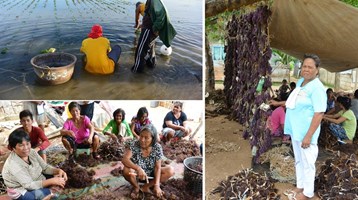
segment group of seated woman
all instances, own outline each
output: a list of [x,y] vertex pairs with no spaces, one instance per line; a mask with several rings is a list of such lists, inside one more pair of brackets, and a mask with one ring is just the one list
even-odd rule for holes
[[350,108],[351,108],[351,102],[352,100],[348,97],[342,96],[338,96],[336,102],[337,105],[340,109],[339,113],[332,114],[325,114],[323,118],[325,121],[330,122],[329,127],[330,130],[333,135],[337,138],[340,143],[350,143],[352,142],[356,132],[357,126],[357,121],[356,117],[354,113]]
[[[330,132],[334,135],[341,144],[352,143],[356,133],[357,129],[358,104],[358,90],[355,91],[353,98],[346,96],[342,95],[342,96],[335,97],[332,89],[328,88],[326,92],[327,94],[327,109],[325,115],[323,116],[323,120],[329,123],[329,128]],[[271,100],[269,104],[276,106],[284,106],[287,101],[279,101]],[[275,110],[273,114],[277,111]],[[284,124],[281,125],[284,126]]]
[[[2,172],[9,196],[14,199],[49,199],[52,197],[51,186],[57,186],[64,187],[67,180],[67,176],[65,172],[46,163],[46,155],[44,151],[50,144],[44,133],[38,127],[32,126],[33,121],[31,111],[25,110],[20,113],[20,119],[22,127],[11,133],[9,137],[9,148],[12,152],[6,161]],[[137,195],[141,189],[144,192],[151,192],[151,188],[157,197],[161,197],[163,193],[160,187],[160,183],[164,182],[174,175],[173,167],[169,166],[162,167],[163,151],[159,141],[159,137],[156,129],[148,117],[148,111],[145,107],[141,107],[138,111],[137,115],[132,118],[130,126],[125,119],[125,111],[121,109],[114,110],[113,118],[104,129],[103,133],[113,139],[123,141],[129,139],[135,139],[126,150],[122,162],[124,165],[123,177],[133,186],[133,193]],[[92,155],[95,159],[99,159],[98,150],[100,143],[99,135],[94,132],[94,127],[88,117],[84,115],[80,115],[81,108],[77,102],[71,102],[68,107],[71,117],[66,120],[61,131],[63,145],[72,157],[77,148],[91,148]],[[167,141],[176,137],[181,138],[190,134],[191,130],[187,124],[187,118],[184,112],[181,111],[183,105],[179,102],[175,102],[172,111],[168,112],[164,119],[163,128],[163,136]],[[142,188],[139,187],[139,182],[144,182]],[[48,175],[53,175],[50,179]]]

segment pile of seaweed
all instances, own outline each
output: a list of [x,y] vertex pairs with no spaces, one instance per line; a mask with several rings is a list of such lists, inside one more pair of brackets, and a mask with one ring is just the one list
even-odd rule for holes
[[120,166],[120,167],[113,169],[110,173],[114,176],[121,176],[123,173],[123,166]]
[[330,132],[329,127],[329,123],[327,122],[323,122],[321,126],[321,129],[320,134],[318,140],[318,145],[323,148],[326,149],[332,150],[334,147],[338,145],[337,138]]
[[227,106],[224,91],[220,89],[218,90],[216,90],[209,94],[208,98],[206,98],[206,103],[213,104],[215,105],[215,109],[213,110],[207,110],[205,111],[206,115],[206,119],[208,117],[215,117],[218,115],[228,115],[232,112],[231,111]]
[[218,187],[211,192],[214,193],[220,193],[221,199],[255,199],[276,200],[280,199],[280,195],[277,194],[277,189],[274,188],[274,183],[272,179],[265,175],[262,175],[253,171],[250,169],[246,169],[239,172],[239,173],[233,176],[229,176],[226,181],[222,181]]
[[121,161],[123,157],[125,149],[125,144],[123,143],[121,143],[115,140],[109,140],[104,142],[99,146],[98,152],[101,157],[104,161]]
[[99,160],[95,159],[90,155],[84,154],[79,154],[75,159],[75,161],[79,164],[84,167],[94,167],[101,163]]
[[326,160],[325,164],[321,166],[320,172],[315,182],[315,189],[321,199],[331,200],[336,199],[358,199],[358,165],[357,156],[353,154],[349,155],[343,154],[345,155],[331,159]]
[[170,140],[172,141],[166,143],[163,147],[163,152],[165,156],[166,157],[171,160],[176,160],[177,163],[182,163],[185,158],[195,156],[200,156],[200,150],[198,146],[194,140],[180,140],[174,141],[176,140]]
[[95,176],[95,171],[93,170],[87,170],[83,167],[79,165],[71,160],[67,160],[59,167],[66,172],[68,179],[66,183],[66,188],[83,188],[100,182],[100,179],[96,180],[93,179],[94,174]]
[[143,199],[154,200],[158,199],[163,200],[179,200],[183,199],[188,200],[198,200],[202,199],[202,194],[193,194],[191,190],[187,187],[187,183],[182,179],[171,179],[166,182],[161,184],[161,188],[164,193],[163,197],[159,198],[158,198],[152,194],[145,194],[141,193],[136,197],[132,195],[131,194],[131,199],[138,199],[136,200]]

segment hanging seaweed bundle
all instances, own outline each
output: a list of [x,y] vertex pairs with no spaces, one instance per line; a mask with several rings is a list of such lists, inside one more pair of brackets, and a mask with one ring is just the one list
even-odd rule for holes
[[244,138],[251,138],[250,144],[257,149],[254,159],[258,163],[258,157],[271,146],[271,139],[265,124],[269,112],[258,109],[261,104],[267,102],[270,98],[269,88],[272,84],[269,76],[272,70],[269,61],[272,52],[269,44],[268,27],[270,20],[271,12],[268,6],[261,5],[254,11],[239,17],[233,16],[231,21],[227,25],[227,43],[226,48],[224,90],[228,106],[232,109],[231,117],[247,128],[244,131]]
[[211,192],[214,193],[220,193],[222,199],[258,199],[273,200],[280,199],[280,197],[277,193],[277,189],[274,189],[274,184],[272,180],[268,176],[259,174],[255,172],[250,169],[246,169],[241,171],[237,174],[233,176],[229,176],[226,181],[222,181],[218,187]]
[[358,165],[357,156],[353,154],[349,155],[346,154],[340,157],[326,160],[325,164],[321,166],[321,169],[317,178],[315,182],[315,189],[321,199],[333,200],[334,199],[358,199]]

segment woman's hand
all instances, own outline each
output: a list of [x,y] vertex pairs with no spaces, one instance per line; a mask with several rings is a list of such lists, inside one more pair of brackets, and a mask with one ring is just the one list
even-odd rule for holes
[[109,135],[112,140],[117,141],[118,139],[116,135],[111,133]]
[[183,126],[180,126],[180,130],[183,132],[187,131],[185,130],[187,129]]
[[162,197],[164,192],[163,192],[158,184],[155,184],[154,187],[154,194],[159,198],[161,198]]
[[66,172],[65,172],[61,169],[57,169],[59,170],[57,176],[63,178],[66,182],[68,179]]
[[92,137],[89,137],[87,140],[88,143],[91,144],[92,144],[93,140],[92,142]]
[[68,135],[73,138],[77,138],[76,137],[75,133],[71,130],[69,130]]
[[[52,184],[50,185],[57,185],[63,188],[64,188],[66,182],[64,178],[60,177],[53,177],[52,179],[51,177],[51,182]],[[66,177],[67,179],[67,176]]]
[[312,138],[306,135],[303,140],[301,146],[301,147],[305,149],[310,147],[311,139]]
[[139,168],[137,171],[137,175],[140,180],[147,180],[147,175],[144,170],[140,167]]

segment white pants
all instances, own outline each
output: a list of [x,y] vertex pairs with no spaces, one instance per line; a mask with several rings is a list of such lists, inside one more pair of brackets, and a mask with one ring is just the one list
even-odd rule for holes
[[302,142],[293,140],[292,143],[293,148],[294,152],[295,160],[296,178],[297,188],[303,188],[303,194],[311,199],[314,195],[314,191],[315,171],[316,171],[315,164],[318,154],[318,148],[317,144],[310,144],[309,148],[303,149],[301,146]]

